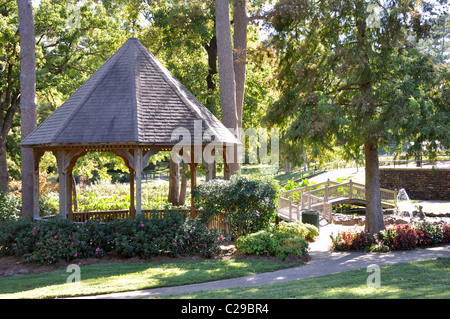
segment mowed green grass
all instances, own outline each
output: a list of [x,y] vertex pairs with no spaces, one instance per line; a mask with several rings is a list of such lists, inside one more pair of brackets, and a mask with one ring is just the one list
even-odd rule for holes
[[225,299],[229,298],[238,299],[286,299],[290,298],[319,299],[370,299],[374,298],[387,299],[450,299],[450,258],[440,258],[433,260],[428,260],[417,262],[403,263],[380,267],[380,288],[367,286],[367,278],[373,273],[368,273],[366,269],[354,270],[336,274],[291,281],[272,285],[209,291],[190,294],[167,296],[167,298],[181,298]]
[[261,272],[273,271],[296,266],[301,263],[290,263],[274,259],[242,259],[232,258],[230,259],[207,259],[177,260],[166,262],[120,263],[102,263],[80,267],[80,281],[67,283],[68,277],[74,274],[63,269],[47,273],[31,274],[0,278],[0,299],[25,298],[50,298],[110,293],[162,287],[183,285],[250,275]]

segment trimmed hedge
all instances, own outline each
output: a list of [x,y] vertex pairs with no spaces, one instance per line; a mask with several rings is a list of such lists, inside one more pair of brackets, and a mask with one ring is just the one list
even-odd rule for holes
[[170,214],[162,218],[149,219],[141,217],[108,223],[93,222],[75,223],[60,218],[36,222],[23,220],[0,223],[0,256],[12,255],[20,257],[27,262],[36,262],[40,264],[53,264],[63,260],[69,261],[77,258],[92,257],[101,257],[108,253],[124,258],[136,257],[147,258],[163,255],[174,257],[186,254],[196,254],[206,257],[212,257],[220,251],[220,243],[224,240],[216,230],[210,231],[199,220],[185,219],[179,214]]

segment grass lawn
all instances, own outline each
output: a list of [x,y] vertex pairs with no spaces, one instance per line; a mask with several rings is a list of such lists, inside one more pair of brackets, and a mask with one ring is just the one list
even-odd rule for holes
[[281,173],[274,176],[274,179],[278,181],[281,184],[279,185],[283,185],[289,182],[290,181],[294,181],[305,177],[313,173],[312,171],[307,172],[301,171],[294,171],[296,172],[288,173]]
[[296,266],[301,263],[289,263],[274,259],[201,259],[177,260],[165,262],[131,263],[103,263],[80,267],[81,281],[77,283],[66,283],[67,279],[72,273],[64,269],[47,273],[29,274],[19,276],[0,278],[0,299],[25,298],[50,298],[67,296],[88,295],[136,290],[148,288],[152,288],[190,284],[250,275],[255,273],[271,271]]
[[370,274],[364,269],[348,271],[343,273],[291,281],[272,285],[244,288],[228,289],[194,293],[196,294],[167,296],[169,298],[183,298],[224,299],[230,298],[237,299],[272,299],[301,298],[310,299],[314,298],[357,299],[361,298],[404,299],[450,299],[450,258],[437,258],[439,259],[390,265],[381,267],[380,277],[381,281],[380,288],[367,287],[367,279]]

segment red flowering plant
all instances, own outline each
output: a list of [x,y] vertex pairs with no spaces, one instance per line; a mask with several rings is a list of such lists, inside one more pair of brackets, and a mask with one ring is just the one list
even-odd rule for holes
[[416,247],[418,243],[418,239],[416,230],[407,224],[401,225],[395,225],[395,224],[379,233],[380,238],[384,243],[387,246],[392,250],[405,250],[417,248]]
[[363,230],[354,229],[349,231],[345,231],[338,233],[336,237],[330,236],[332,240],[332,249],[340,251],[347,250],[363,250],[368,251],[379,243],[376,234],[371,234],[367,231]]
[[389,226],[378,234],[370,234],[365,231],[356,229],[341,232],[335,237],[331,236],[333,250],[356,250],[377,251],[400,250],[407,250],[414,249],[418,247],[427,247],[439,244],[446,244],[450,243],[450,226],[447,224],[432,224],[424,222],[422,223]]
[[442,226],[441,227],[443,234],[442,243],[450,243],[450,225],[446,224]]

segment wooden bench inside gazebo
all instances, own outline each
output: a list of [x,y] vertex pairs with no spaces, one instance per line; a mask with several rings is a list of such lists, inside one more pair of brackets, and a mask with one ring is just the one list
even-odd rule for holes
[[[231,153],[234,146],[240,143],[228,129],[177,80],[136,38],[130,38],[75,92],[33,132],[22,141],[21,147],[31,147],[34,153],[34,197],[33,218],[39,220],[39,161],[44,152],[52,152],[56,158],[59,177],[59,216],[74,221],[83,221],[91,219],[106,221],[131,217],[141,214],[163,213],[150,209],[142,209],[142,172],[150,157],[160,151],[171,151],[177,155],[183,156],[183,160],[189,164],[191,172],[191,190],[196,186],[196,166],[202,159],[202,151],[216,150],[223,154],[226,177],[228,172],[227,152]],[[123,159],[130,172],[130,209],[123,211],[95,212],[74,212],[72,202],[73,168],[77,160],[89,152],[111,152]],[[181,210],[180,213],[196,217],[194,196],[191,196],[191,205],[189,211]]]

